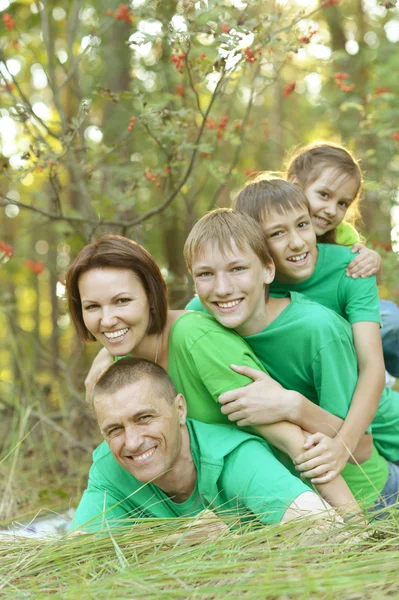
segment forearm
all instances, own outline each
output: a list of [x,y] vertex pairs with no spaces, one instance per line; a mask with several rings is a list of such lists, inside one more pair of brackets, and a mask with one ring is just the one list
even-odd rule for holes
[[384,386],[384,372],[380,369],[378,364],[372,363],[359,369],[359,378],[352,398],[350,407],[346,418],[340,430],[340,437],[352,454],[357,447],[362,437],[374,418]]
[[303,451],[303,447],[305,440],[305,434],[299,426],[287,421],[280,422],[266,425],[259,425],[253,426],[253,429],[267,441],[279,450],[288,455],[292,460]]
[[[341,429],[344,423],[344,420],[332,414],[310,401],[302,395],[295,393],[291,398],[289,411],[286,418],[298,425],[303,430],[313,433],[321,432],[333,438]],[[351,450],[351,456],[348,461],[361,464],[370,458],[372,450],[372,435],[363,433],[360,438],[356,447]]]

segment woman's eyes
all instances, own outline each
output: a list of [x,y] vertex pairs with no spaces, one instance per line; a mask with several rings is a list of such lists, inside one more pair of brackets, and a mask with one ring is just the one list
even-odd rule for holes
[[281,231],[277,231],[273,232],[270,236],[271,238],[273,237],[277,237],[281,235],[282,235],[283,232]]
[[304,227],[308,226],[309,222],[305,221],[303,221],[299,223],[298,226],[298,227],[302,228],[306,228]]
[[121,305],[126,304],[130,301],[130,298],[126,298],[128,297],[124,298],[121,298],[117,299],[116,304],[119,305],[117,304]]
[[92,310],[98,308],[98,305],[96,304],[89,304],[91,305],[87,305],[83,307],[85,311],[86,310]]
[[328,199],[329,198],[329,194],[327,192],[323,191],[319,191],[319,195],[324,199]]
[[349,206],[347,202],[343,201],[341,201],[340,200],[339,205],[345,209],[348,209]]

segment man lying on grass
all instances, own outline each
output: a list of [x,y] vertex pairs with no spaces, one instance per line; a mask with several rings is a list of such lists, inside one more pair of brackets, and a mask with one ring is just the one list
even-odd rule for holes
[[93,390],[93,409],[105,442],[96,448],[87,486],[79,505],[71,528],[89,531],[106,531],[110,527],[127,527],[138,518],[170,518],[196,515],[205,509],[210,509],[224,518],[251,519],[264,524],[284,523],[299,518],[312,517],[322,523],[338,523],[342,521],[335,511],[298,478],[294,476],[277,460],[264,440],[233,427],[222,425],[210,425],[186,418],[186,403],[182,394],[177,394],[170,378],[161,367],[147,360],[136,358],[125,358],[111,365],[99,379]]

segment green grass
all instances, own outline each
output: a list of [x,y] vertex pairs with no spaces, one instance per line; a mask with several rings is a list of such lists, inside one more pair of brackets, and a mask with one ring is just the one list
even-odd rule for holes
[[[304,525],[295,524],[282,528],[277,526],[235,534],[220,526],[216,519],[200,522],[191,527],[183,523],[177,528],[166,521],[138,523],[129,532],[109,535],[82,534],[44,541],[35,539],[2,539],[0,553],[0,596],[6,598],[71,598],[104,600],[108,599],[165,598],[172,599],[195,598],[296,598],[357,599],[398,597],[399,528],[396,518],[392,517],[368,528],[373,537],[359,543],[343,542],[340,535],[333,531],[304,536]],[[349,527],[345,529],[354,536],[360,532]]]

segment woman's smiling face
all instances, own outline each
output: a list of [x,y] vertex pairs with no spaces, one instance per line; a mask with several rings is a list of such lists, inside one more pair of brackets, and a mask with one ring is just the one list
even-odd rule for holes
[[79,278],[78,284],[82,307],[82,312],[84,323],[90,333],[114,356],[120,356],[128,354],[137,349],[146,336],[150,320],[150,307],[146,293],[138,277],[130,270],[107,267],[105,268],[96,268],[85,272]]

